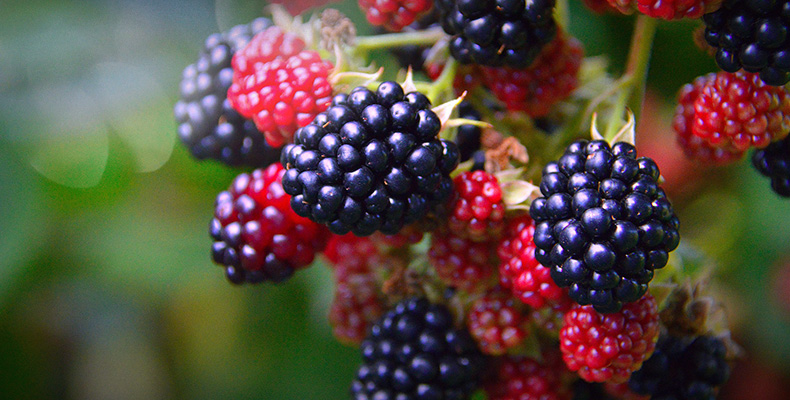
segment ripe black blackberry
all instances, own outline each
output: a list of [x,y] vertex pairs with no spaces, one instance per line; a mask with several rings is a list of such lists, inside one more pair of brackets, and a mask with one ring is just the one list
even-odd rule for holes
[[291,204],[297,214],[327,225],[336,235],[352,232],[358,236],[366,236],[378,231],[388,234],[395,234],[404,226],[422,219],[447,200],[452,192],[453,184],[448,174],[458,165],[459,150],[453,142],[437,139],[442,123],[431,109],[429,99],[419,92],[404,93],[402,87],[394,82],[383,82],[375,92],[360,86],[347,94],[336,95],[329,109],[318,115],[312,123],[298,130],[294,137],[294,142],[283,149],[281,161],[288,170],[283,178],[284,191],[293,196]]
[[708,43],[717,49],[715,59],[721,69],[728,72],[735,72],[742,68],[749,72],[759,72],[760,77],[767,85],[780,86],[790,81],[790,37],[788,33],[790,17],[790,0],[726,0],[720,9],[703,16],[706,25],[705,38]]
[[569,296],[581,305],[592,304],[599,313],[619,312],[623,304],[639,300],[646,291],[654,270],[666,266],[669,252],[679,245],[678,221],[664,191],[658,186],[659,170],[654,161],[645,157],[636,158],[636,149],[630,144],[619,142],[610,147],[607,142],[579,140],[568,146],[564,154],[558,161],[548,163],[544,169],[540,188],[543,196],[532,203],[530,213],[536,224],[534,236],[536,259],[551,270],[552,279],[561,287],[569,287]]
[[655,399],[678,400],[714,400],[718,389],[729,377],[730,368],[726,360],[726,348],[721,340],[710,336],[686,337],[679,337],[668,335],[662,335],[659,339],[654,354],[643,365],[641,369],[633,373],[628,383],[631,390],[638,394],[649,395]]
[[450,399],[457,400],[468,399],[479,385],[485,365],[485,359],[466,330],[455,328],[449,310],[443,305],[431,304],[424,298],[411,298],[399,303],[372,326],[370,333],[361,346],[363,361],[351,386],[351,395],[354,400],[394,399],[398,400],[427,399]]
[[[462,162],[471,158],[474,152],[480,149],[481,145],[481,135],[482,131],[480,127],[466,124],[458,127],[457,133],[455,141],[460,151],[460,161]],[[464,101],[459,104],[458,113],[459,118],[463,118],[473,120],[480,121],[482,118],[479,112],[473,107],[471,103]]]
[[788,137],[780,141],[772,143],[767,148],[756,150],[753,154],[752,161],[755,168],[763,175],[770,178],[772,189],[781,196],[786,197],[790,197],[790,135]]
[[196,63],[188,66],[184,69],[180,88],[181,99],[175,104],[174,113],[178,124],[178,135],[194,156],[200,160],[208,158],[219,160],[231,166],[247,165],[253,167],[264,167],[278,160],[280,149],[269,146],[251,121],[245,119],[234,110],[227,99],[227,92],[232,82],[231,59],[236,50],[242,48],[249,40],[251,36],[270,26],[272,22],[262,17],[247,25],[238,25],[223,34],[214,34],[208,37]]
[[525,68],[529,66],[542,48],[554,38],[557,28],[553,15],[555,0],[499,0],[495,1],[479,0],[438,0],[434,3],[441,13],[441,23],[444,31],[453,36],[450,43],[450,50],[453,57],[463,64],[474,64],[498,67],[505,66],[516,68]]

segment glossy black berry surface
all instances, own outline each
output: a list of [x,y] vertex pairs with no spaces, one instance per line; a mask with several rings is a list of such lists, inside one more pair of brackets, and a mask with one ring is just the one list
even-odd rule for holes
[[227,91],[232,82],[231,60],[235,51],[245,46],[252,36],[270,26],[272,22],[262,17],[247,25],[239,25],[222,34],[214,34],[208,37],[196,63],[189,65],[184,69],[180,86],[180,98],[174,107],[174,114],[178,124],[178,136],[197,159],[215,159],[231,166],[239,166],[264,167],[278,160],[280,149],[269,146],[264,139],[263,134],[256,129],[252,121],[247,120],[234,111],[227,99]]
[[284,148],[281,160],[287,171],[283,179],[284,191],[293,196],[291,203],[295,213],[327,226],[336,234],[354,233],[360,237],[379,231],[389,234],[397,233],[404,225],[416,222],[425,217],[448,199],[454,189],[449,174],[458,164],[459,152],[455,143],[438,139],[441,122],[431,109],[429,99],[417,92],[405,93],[399,83],[383,82],[375,92],[361,87],[335,97],[330,108],[317,116],[313,122],[297,131],[293,143]]
[[755,168],[763,175],[771,179],[771,188],[780,196],[790,198],[790,136],[780,141],[772,143],[767,148],[756,150],[752,157],[752,161]]
[[663,190],[658,185],[659,169],[650,158],[636,157],[636,149],[630,144],[619,142],[610,147],[606,142],[580,140],[570,145],[558,161],[548,163],[544,169],[540,188],[542,196],[532,203],[530,213],[536,224],[534,239],[536,246],[536,259],[551,270],[551,276],[557,285],[568,288],[572,299],[582,305],[592,304],[597,311],[607,313],[619,311],[625,303],[636,301],[646,292],[655,270],[666,266],[669,252],[679,245],[678,220]]
[[396,399],[400,400],[435,399],[468,399],[478,386],[485,367],[485,359],[468,332],[454,327],[452,315],[445,306],[430,303],[424,298],[412,298],[400,302],[373,325],[369,334],[361,346],[363,361],[351,386],[351,399],[358,400]]
[[442,28],[451,36],[450,49],[452,56],[463,64],[473,64],[493,66],[507,66],[515,68],[525,68],[529,66],[543,47],[555,37],[557,28],[553,16],[555,0],[437,0],[435,6],[440,10]]
[[729,377],[730,369],[726,359],[726,348],[721,340],[711,336],[687,337],[679,337],[663,334],[659,339],[654,354],[643,365],[641,369],[633,373],[628,383],[629,387],[636,393],[650,396],[655,399],[680,400],[713,400],[717,397],[718,389]]
[[715,60],[723,71],[734,72],[743,69],[749,72],[759,73],[760,77],[767,85],[781,86],[790,81],[790,36],[788,32],[790,25],[790,0],[725,0],[721,8],[703,17],[706,25],[705,38],[708,43],[717,49]]
[[[456,142],[460,151],[460,161],[465,161],[471,158],[473,154],[480,149],[481,143],[481,137],[482,131],[480,127],[466,124],[458,127],[455,143]],[[471,103],[464,101],[459,104],[458,111],[458,117],[466,119],[480,121],[482,117],[478,111],[473,107]]]

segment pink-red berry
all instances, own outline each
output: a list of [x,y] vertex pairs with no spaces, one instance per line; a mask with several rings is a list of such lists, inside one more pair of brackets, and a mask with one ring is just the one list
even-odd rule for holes
[[546,352],[540,361],[524,356],[519,357],[509,356],[498,358],[493,378],[485,383],[484,388],[489,400],[570,400],[570,390],[565,383],[570,373],[563,364],[561,357],[555,352]]
[[[270,32],[271,28],[255,37],[245,49],[234,57],[234,70],[233,83],[228,91],[228,98],[234,108],[244,117],[252,119],[259,130],[263,132],[268,143],[275,148],[291,142],[295,131],[311,122],[317,114],[327,109],[331,101],[333,89],[329,79],[333,66],[329,61],[323,60],[317,52],[310,50],[302,50],[294,53],[300,41],[285,33]],[[261,35],[267,35],[263,39],[255,40]]]
[[330,307],[329,320],[336,338],[343,343],[357,345],[363,341],[371,325],[382,315],[386,308],[386,304],[380,288],[372,272],[362,273],[353,273],[340,277],[336,269],[336,287],[333,300]]
[[454,178],[454,183],[456,195],[450,207],[450,214],[448,222],[448,227],[453,234],[476,242],[496,240],[501,236],[504,226],[505,206],[503,200],[501,188],[497,179],[494,175],[479,170],[465,172]]
[[224,266],[229,280],[234,283],[255,283],[268,280],[278,282],[290,277],[295,270],[303,268],[311,264],[317,252],[323,250],[329,235],[326,228],[294,213],[290,206],[290,196],[284,192],[281,180],[285,170],[277,163],[263,169],[256,170],[250,174],[245,173],[236,177],[229,189],[219,194],[216,200],[214,218],[210,225],[210,234],[215,240],[212,250],[214,261]]
[[492,280],[497,263],[496,256],[495,244],[487,242],[475,242],[447,233],[435,232],[431,238],[431,243],[428,253],[430,262],[435,268],[438,278],[447,285],[469,292],[483,291],[491,286]]
[[655,18],[670,20],[685,18],[700,18],[703,14],[712,12],[721,7],[722,0],[608,0],[610,5],[625,14],[629,14],[636,10],[645,15]]
[[681,146],[689,157],[704,161],[716,163],[725,163],[739,159],[749,148],[762,148],[787,136],[790,131],[790,97],[786,89],[767,85],[762,82],[757,74],[742,72],[733,73],[719,72],[699,77],[692,83],[681,88],[673,126]]
[[489,88],[498,99],[504,103],[508,110],[515,111],[522,111],[535,118],[544,116],[549,113],[554,105],[568,96],[574,91],[578,84],[578,73],[583,57],[583,48],[579,41],[559,31],[554,40],[546,45],[530,67],[523,69],[514,69],[506,67],[484,67],[482,76],[484,85]]
[[510,349],[520,345],[529,333],[528,327],[529,319],[522,305],[508,293],[499,288],[495,288],[473,301],[467,315],[467,326],[470,333],[477,342],[482,352],[491,355],[503,355]]
[[571,303],[566,290],[556,285],[550,275],[550,270],[539,263],[535,258],[535,251],[536,247],[533,241],[535,226],[534,222],[527,214],[509,221],[503,238],[498,247],[500,283],[503,287],[509,288],[515,296],[525,303],[536,309]]
[[606,382],[619,383],[626,382],[633,371],[638,370],[644,361],[652,355],[659,333],[659,318],[656,301],[649,293],[638,301],[626,304],[618,313],[603,314],[596,312],[592,306],[576,306],[565,314],[565,324],[560,332],[560,348],[563,354],[563,359],[570,370],[578,372],[581,378],[589,382]]
[[383,27],[393,32],[399,32],[405,27],[412,24],[416,20],[423,14],[427,12],[433,7],[433,0],[358,0],[359,5],[371,25]]

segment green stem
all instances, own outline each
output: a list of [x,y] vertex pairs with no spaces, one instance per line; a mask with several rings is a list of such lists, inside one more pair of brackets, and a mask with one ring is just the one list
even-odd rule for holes
[[555,13],[557,24],[566,31],[570,23],[571,18],[570,17],[569,7],[568,0],[557,0],[556,2]]
[[657,19],[651,18],[645,15],[638,15],[625,71],[623,76],[629,83],[620,93],[615,102],[604,136],[607,140],[611,139],[619,130],[622,126],[622,120],[626,107],[630,108],[638,120],[643,100],[650,56],[657,25]]
[[372,50],[411,45],[420,45],[431,46],[446,35],[440,27],[418,31],[377,35],[369,36],[361,36],[356,38],[355,44],[353,52],[357,55],[362,55]]

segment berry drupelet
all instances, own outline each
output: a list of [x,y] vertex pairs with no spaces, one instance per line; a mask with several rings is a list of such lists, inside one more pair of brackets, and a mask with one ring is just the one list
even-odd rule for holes
[[790,135],[783,140],[773,143],[764,149],[756,150],[753,155],[752,160],[754,167],[763,175],[770,178],[771,182],[771,188],[779,195],[783,197],[790,197]]
[[[463,162],[470,159],[475,151],[480,150],[481,142],[482,129],[474,125],[466,124],[458,127],[455,140],[460,151],[460,161]],[[458,107],[458,117],[460,118],[478,121],[482,120],[481,114],[475,109],[471,103],[467,101],[462,101]]]
[[529,66],[543,47],[553,39],[556,33],[557,27],[553,17],[554,0],[472,0],[436,0],[436,7],[440,10],[442,28],[451,36],[450,49],[452,56],[463,64],[473,64],[493,66],[509,66],[515,68],[525,68]]
[[251,36],[267,28],[271,23],[268,19],[260,18],[247,25],[239,25],[222,34],[214,34],[208,37],[196,63],[184,68],[180,89],[181,98],[174,107],[175,118],[179,124],[178,133],[181,140],[197,159],[215,159],[231,166],[244,165],[254,167],[265,167],[279,159],[280,149],[269,146],[264,139],[263,134],[255,128],[254,124],[237,113],[227,99],[227,92],[232,82],[231,60],[236,51],[246,45]]
[[448,229],[455,235],[477,242],[488,242],[498,239],[501,235],[505,225],[505,206],[502,196],[502,190],[496,177],[488,172],[479,171],[467,171],[454,178],[455,196],[449,207]]
[[405,94],[401,86],[394,82],[383,82],[375,92],[360,86],[349,93],[335,96],[330,108],[316,117],[314,121],[296,132],[294,143],[284,148],[281,160],[287,171],[283,179],[284,190],[293,196],[291,204],[296,213],[328,226],[336,235],[352,232],[358,236],[366,236],[378,231],[388,234],[396,234],[404,226],[424,218],[451,197],[454,185],[448,174],[458,165],[458,148],[454,143],[437,138],[442,123],[431,109],[429,99],[419,92]]
[[643,365],[641,369],[633,373],[628,383],[629,387],[636,393],[650,396],[656,399],[679,400],[715,400],[718,387],[725,383],[729,376],[730,369],[726,359],[726,348],[721,340],[710,336],[686,337],[680,337],[669,335],[662,335],[657,343],[655,353]]
[[621,141],[610,147],[607,142],[580,140],[568,146],[564,154],[558,161],[548,163],[544,169],[540,189],[543,196],[531,203],[530,214],[536,223],[534,242],[537,247],[535,257],[541,264],[551,269],[551,277],[559,287],[569,287],[569,296],[581,305],[592,304],[597,311],[605,313],[617,312],[624,304],[639,300],[646,292],[655,270],[664,267],[668,260],[668,253],[679,245],[678,220],[663,190],[658,186],[659,170],[654,161],[645,157],[636,158],[636,147]]
[[311,264],[317,252],[323,250],[329,235],[326,228],[296,215],[289,206],[289,196],[283,191],[281,179],[285,171],[280,164],[273,164],[265,169],[258,169],[250,174],[244,173],[236,177],[228,190],[220,193],[216,200],[214,217],[210,224],[209,233],[213,239],[212,254],[214,262],[224,266],[228,280],[235,284],[269,281],[280,282],[291,276],[296,269],[303,268]]
[[788,35],[788,21],[790,17],[790,0],[725,0],[721,8],[714,12],[703,15],[706,26],[705,38],[708,43],[717,49],[715,59],[721,69],[728,72],[735,72],[741,69],[750,72],[759,73],[760,78],[767,84],[777,86],[785,85],[790,79],[790,35]]
[[559,339],[564,361],[570,370],[578,372],[581,378],[589,382],[603,382],[622,383],[628,381],[631,374],[642,366],[643,361],[650,357],[654,350],[659,334],[659,317],[656,301],[650,294],[646,294],[639,301],[625,305],[620,312],[608,314],[600,314],[590,306],[575,306],[564,315],[564,325],[560,331]]
[[422,15],[432,9],[433,5],[433,0],[358,0],[359,7],[365,14],[367,21],[374,26],[381,26],[390,31],[395,32],[399,32],[405,27],[411,24]]
[[374,324],[361,347],[363,362],[351,387],[352,400],[365,400],[391,399],[400,400],[425,399],[446,399],[461,400],[468,399],[479,385],[486,361],[467,331],[453,327],[453,317],[445,306],[431,303],[422,298],[410,298],[399,303]]

